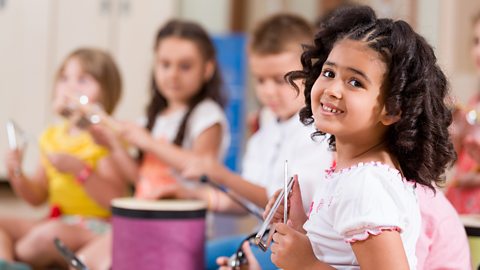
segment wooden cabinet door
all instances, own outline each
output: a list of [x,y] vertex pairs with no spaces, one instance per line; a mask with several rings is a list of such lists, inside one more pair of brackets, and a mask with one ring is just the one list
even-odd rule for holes
[[140,1],[126,0],[118,0],[117,7],[115,41],[112,47],[117,62],[120,66],[123,77],[124,93],[120,104],[115,115],[122,119],[131,120],[139,119],[138,117],[144,115],[144,110],[149,98],[149,90],[153,59],[153,46],[155,35],[160,27],[175,14],[177,4],[175,0],[144,0]]
[[49,90],[50,80],[48,76],[48,36],[49,18],[51,10],[51,2],[46,0],[2,0],[0,4],[0,127],[0,178],[4,178],[6,174],[4,163],[4,158],[8,148],[5,124],[8,119],[14,119],[27,133],[29,145],[25,156],[24,169],[28,172],[33,171],[38,159],[37,138],[45,126],[49,108],[48,103],[51,95]]
[[64,58],[71,52],[80,47],[95,47],[108,50],[111,46],[114,26],[113,25],[114,21],[113,17],[115,4],[115,0],[62,0],[56,1],[53,10],[53,20],[51,32],[52,46],[51,50],[53,62],[53,70],[55,71]]

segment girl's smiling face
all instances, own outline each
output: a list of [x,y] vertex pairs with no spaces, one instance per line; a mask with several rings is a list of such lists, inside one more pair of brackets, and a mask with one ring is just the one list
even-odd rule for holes
[[372,136],[376,137],[386,131],[386,127],[383,122],[385,114],[382,92],[382,88],[387,66],[382,60],[380,54],[368,47],[366,42],[344,39],[337,42],[334,46],[323,66],[320,75],[312,87],[311,96],[311,106],[317,129],[336,136],[337,141],[342,139],[346,140],[368,138]]

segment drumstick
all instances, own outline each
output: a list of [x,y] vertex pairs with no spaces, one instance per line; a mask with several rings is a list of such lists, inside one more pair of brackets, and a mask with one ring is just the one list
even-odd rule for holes
[[209,179],[209,177],[203,174],[200,178],[200,182],[205,183],[206,183],[223,192],[231,199],[247,211],[252,214],[256,217],[261,220],[263,220],[262,214],[259,212],[258,208],[251,205],[246,204],[242,198],[241,198],[237,195],[229,191],[229,190],[222,186],[216,183]]
[[67,247],[65,245],[59,238],[55,237],[54,240],[54,244],[56,248],[66,262],[75,269],[82,270],[88,270],[87,266],[74,254],[74,252]]

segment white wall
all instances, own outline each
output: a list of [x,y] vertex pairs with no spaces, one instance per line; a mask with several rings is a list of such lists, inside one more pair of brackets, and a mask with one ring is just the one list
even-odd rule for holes
[[230,8],[231,2],[228,0],[180,0],[178,13],[179,17],[195,21],[200,23],[209,33],[213,34],[217,34],[226,33],[229,31],[230,13]]

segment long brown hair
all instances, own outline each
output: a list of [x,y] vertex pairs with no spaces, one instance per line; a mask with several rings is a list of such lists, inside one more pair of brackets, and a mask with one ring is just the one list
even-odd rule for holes
[[[210,98],[224,108],[224,98],[221,91],[222,81],[216,60],[216,55],[214,45],[206,31],[199,25],[192,22],[176,20],[171,20],[157,32],[154,47],[155,52],[163,39],[171,37],[176,37],[192,41],[199,49],[206,61],[211,61],[215,64],[215,69],[212,77],[203,83],[200,90],[189,102],[187,112],[183,118],[181,124],[173,142],[176,145],[181,146],[184,138],[188,119],[196,105],[206,98]],[[156,116],[165,109],[167,108],[167,101],[159,89],[152,73],[151,86],[151,100],[146,110],[147,116],[147,123],[146,128],[151,131],[155,123]]]

